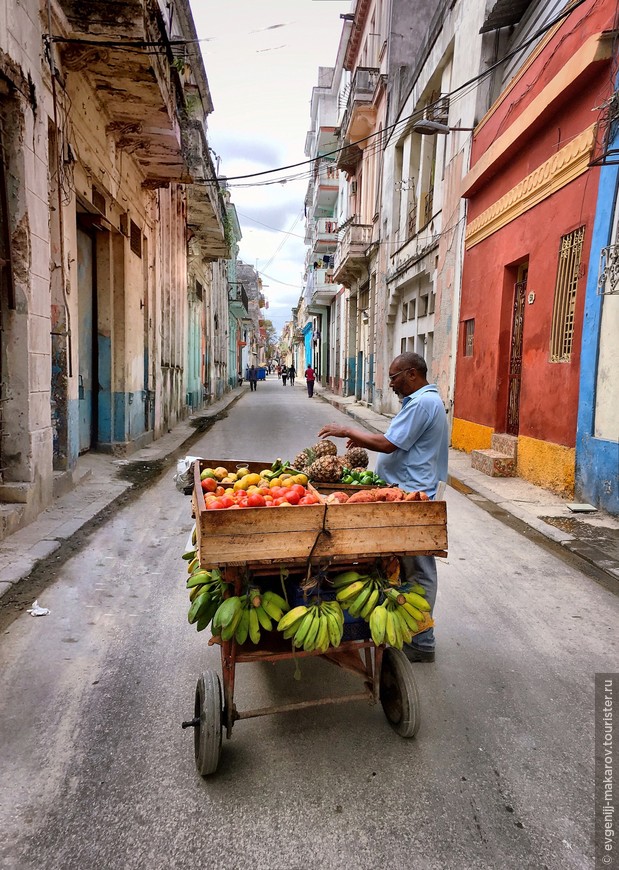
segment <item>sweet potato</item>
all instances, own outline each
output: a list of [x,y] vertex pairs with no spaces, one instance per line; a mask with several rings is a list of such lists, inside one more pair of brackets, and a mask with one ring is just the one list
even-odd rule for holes
[[376,501],[374,494],[377,490],[363,490],[356,492],[351,496],[346,503],[348,504],[359,503],[371,503]]
[[326,504],[341,503],[345,503],[349,500],[349,496],[345,493],[340,491],[336,491],[329,494],[326,499]]

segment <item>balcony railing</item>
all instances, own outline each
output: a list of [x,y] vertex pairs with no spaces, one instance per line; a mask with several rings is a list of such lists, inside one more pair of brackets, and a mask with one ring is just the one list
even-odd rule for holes
[[247,294],[244,288],[240,283],[235,285],[229,285],[228,292],[230,311],[237,316],[242,318],[248,316],[249,308],[249,302]]
[[313,235],[313,250],[318,251],[324,251],[334,248],[338,240],[338,222],[330,218],[320,218],[315,223]]
[[358,67],[355,71],[351,85],[346,107],[343,117],[341,127],[342,134],[346,137],[347,132],[353,118],[355,111],[359,106],[371,104],[373,99],[376,87],[380,79],[380,70],[376,68],[372,68]]
[[345,226],[341,232],[335,256],[333,275],[335,281],[349,287],[362,276],[368,265],[367,249],[371,242],[372,230],[372,225],[361,224],[356,222],[356,218],[352,218]]
[[334,281],[332,269],[321,269],[311,269],[307,276],[305,292],[304,296],[307,304],[326,305],[330,304],[337,292],[338,286]]

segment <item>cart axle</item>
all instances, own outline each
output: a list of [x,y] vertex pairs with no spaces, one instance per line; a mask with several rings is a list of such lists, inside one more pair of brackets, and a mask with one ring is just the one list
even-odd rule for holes
[[195,717],[191,720],[182,722],[181,724],[182,730],[190,727],[196,728],[200,726],[200,717]]

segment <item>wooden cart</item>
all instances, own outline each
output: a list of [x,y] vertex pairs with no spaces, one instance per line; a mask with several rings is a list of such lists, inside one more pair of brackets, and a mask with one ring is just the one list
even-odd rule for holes
[[[233,594],[241,594],[248,583],[281,592],[282,577],[286,577],[289,596],[299,596],[302,582],[316,569],[334,573],[350,568],[370,570],[381,557],[408,555],[447,555],[446,503],[442,501],[357,504],[316,504],[285,509],[248,508],[232,511],[207,511],[199,475],[205,467],[247,468],[256,473],[270,464],[229,460],[197,460],[194,469],[193,514],[196,520],[198,556],[202,567],[220,569]],[[367,623],[359,619],[345,625],[343,643],[324,652],[296,650],[277,632],[263,632],[259,645],[210,639],[221,644],[223,694],[218,674],[210,670],[201,674],[196,687],[193,719],[182,724],[194,728],[195,763],[202,776],[214,773],[218,765],[224,726],[228,739],[237,720],[348,701],[367,700],[374,704],[380,700],[387,719],[396,732],[403,737],[413,737],[419,728],[419,700],[412,667],[402,651],[373,644]],[[239,712],[234,702],[236,664],[260,661],[276,661],[317,655],[362,677],[364,686],[361,692]]]

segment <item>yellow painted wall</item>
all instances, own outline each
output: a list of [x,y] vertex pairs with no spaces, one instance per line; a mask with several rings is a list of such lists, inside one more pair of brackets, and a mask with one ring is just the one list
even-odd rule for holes
[[556,444],[535,439],[520,435],[518,442],[517,471],[518,476],[540,486],[567,497],[573,497],[574,491],[575,461],[575,449]]
[[451,443],[452,447],[467,452],[477,449],[488,449],[491,445],[491,437],[494,431],[491,427],[484,426],[470,421],[458,418],[454,418],[452,430]]

